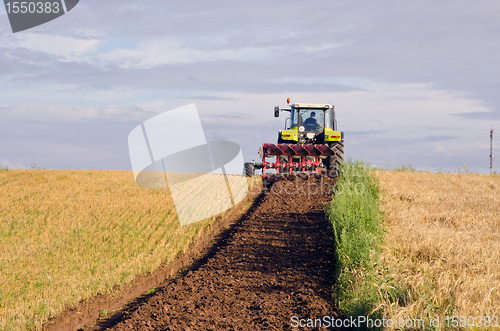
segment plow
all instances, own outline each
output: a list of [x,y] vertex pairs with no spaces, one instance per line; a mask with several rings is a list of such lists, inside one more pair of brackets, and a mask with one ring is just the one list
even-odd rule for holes
[[[285,128],[278,131],[278,140],[276,144],[268,143],[263,143],[259,152],[260,162],[245,163],[245,172],[247,176],[253,176],[255,169],[262,169],[264,185],[268,186],[283,178],[292,180],[298,177],[306,180],[310,175],[319,178],[324,175],[334,178],[338,176],[339,168],[344,158],[344,133],[337,130],[337,123],[335,117],[334,106],[329,104],[290,104],[290,98],[286,101],[291,108],[283,109],[275,107],[274,111],[275,117],[279,117],[280,111],[290,112],[290,117],[285,120]],[[267,173],[267,169],[273,169],[275,173]]]

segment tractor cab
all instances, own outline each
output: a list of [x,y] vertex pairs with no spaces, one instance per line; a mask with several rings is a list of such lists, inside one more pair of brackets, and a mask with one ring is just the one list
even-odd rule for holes
[[305,108],[299,104],[293,104],[291,108],[290,125],[289,130],[293,127],[301,128],[303,125],[304,129],[303,128],[302,132],[319,132],[326,127],[333,129],[333,106],[327,105],[323,105],[322,108],[318,107],[310,107],[315,105],[304,105],[309,107]]
[[275,115],[279,116],[279,111],[286,111],[290,112],[290,117],[285,122],[285,130],[279,130],[278,143],[297,143],[301,144],[310,143],[324,143],[328,141],[333,141],[329,138],[336,130],[336,124],[334,106],[327,104],[315,104],[295,103],[290,105],[290,109],[279,109],[279,107],[275,107]]

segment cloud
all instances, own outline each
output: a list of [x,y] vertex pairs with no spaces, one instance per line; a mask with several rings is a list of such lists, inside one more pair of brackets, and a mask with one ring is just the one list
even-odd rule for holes
[[95,120],[91,121],[60,122],[18,121],[0,122],[1,156],[10,160],[13,165],[31,165],[34,158],[39,167],[47,169],[119,169],[130,170],[130,160],[128,154],[127,137],[131,130],[141,122],[135,121],[107,121]]
[[[126,159],[121,165],[115,160],[119,159],[117,152],[112,150],[109,146],[104,147],[94,146],[86,146],[80,143],[72,143],[61,141],[56,142],[52,141],[20,140],[16,142],[22,147],[21,143],[28,144],[32,150],[31,159],[25,155],[17,155],[17,158],[21,161],[12,163],[12,168],[31,168],[23,165],[24,162],[32,164],[36,163],[37,167],[48,169],[59,169],[63,168],[82,169],[93,169],[106,168],[96,166],[96,164],[113,161],[115,167],[119,169],[126,169],[130,167],[130,162]],[[102,143],[109,143],[106,140]]]
[[496,111],[485,111],[483,112],[470,112],[453,114],[453,115],[464,119],[477,120],[493,120],[497,121],[500,120],[500,112]]
[[0,168],[17,169],[27,169],[27,167],[23,164],[19,162],[13,161],[7,158],[4,158],[0,159]]
[[56,56],[62,61],[82,61],[86,55],[94,52],[97,48],[100,42],[98,39],[81,39],[63,36],[38,34],[32,33],[22,33],[10,38],[9,46],[12,48],[15,47],[20,47],[28,50],[32,52],[39,52],[51,55]]
[[146,111],[139,107],[120,107],[116,106],[100,107],[81,107],[66,105],[48,105],[42,106],[20,105],[9,107],[0,107],[0,112],[2,117],[5,122],[10,121],[24,121],[44,123],[76,122],[81,121],[121,121],[140,120],[145,116],[157,114],[157,112]]
[[348,136],[346,137],[353,135],[351,136],[357,135],[355,136],[370,135],[377,135],[382,134],[387,132],[387,130],[368,130],[364,131],[347,131],[344,133]]
[[433,142],[449,140],[456,139],[460,139],[461,137],[456,136],[452,136],[446,135],[448,136],[427,136],[422,139],[424,141]]
[[204,116],[201,116],[204,125],[212,125],[220,130],[220,131],[225,130],[229,131],[227,126],[236,126],[234,125],[252,127],[256,125],[260,122],[259,118],[245,113],[239,112],[234,113],[218,114],[212,114]]
[[[79,132],[81,123],[113,123],[113,130],[125,136],[128,126],[195,100],[209,137],[223,137],[240,143],[246,153],[253,156],[261,143],[276,141],[276,131],[283,127],[284,118],[272,119],[272,108],[290,97],[297,102],[325,102],[335,104],[340,128],[346,132],[346,147],[352,155],[383,164],[385,156],[395,165],[414,160],[422,166],[469,162],[468,152],[477,150],[492,121],[498,121],[500,74],[500,45],[498,39],[500,3],[460,1],[390,2],[383,6],[374,2],[291,1],[286,5],[270,1],[234,2],[217,0],[210,3],[200,0],[185,2],[153,0],[142,2],[115,0],[86,0],[69,14],[26,33],[15,35],[9,30],[6,15],[0,15],[0,109],[2,114],[1,153],[10,159],[29,164],[35,147],[16,139],[27,160],[6,154],[5,142],[13,132],[12,123],[30,123],[30,128],[41,141],[51,140],[62,127]],[[94,127],[87,127],[75,145],[90,146],[86,138]],[[15,126],[17,138],[30,134],[21,126]],[[115,149],[118,143],[102,140],[101,145],[108,144]],[[103,161],[111,167],[117,163]]]
[[237,100],[233,97],[218,96],[206,95],[196,95],[192,96],[188,96],[178,97],[182,99],[195,100],[210,100],[229,101],[233,101]]
[[119,49],[100,55],[97,59],[106,63],[113,63],[124,69],[148,69],[158,67],[165,65],[199,62],[208,62],[222,60],[253,61],[257,61],[265,59],[269,59],[272,53],[280,51],[280,47],[267,47],[261,48],[253,47],[231,48],[203,49],[190,48],[175,40],[166,39],[164,40],[156,40],[143,42],[135,48],[131,49]]

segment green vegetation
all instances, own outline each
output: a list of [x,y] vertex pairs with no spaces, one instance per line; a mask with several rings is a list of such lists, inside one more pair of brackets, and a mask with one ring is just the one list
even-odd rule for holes
[[39,169],[41,168],[37,166],[36,161],[37,160],[33,159],[33,162],[31,166],[31,169]]
[[[498,248],[491,248],[487,252],[480,248],[487,242],[489,247],[498,247],[498,223],[493,221],[499,212],[499,198],[496,190],[499,186],[497,176],[473,174],[464,165],[464,174],[438,174],[412,170],[411,166],[389,171],[374,171],[362,162],[349,160],[343,166],[337,185],[335,195],[327,210],[336,242],[336,283],[335,294],[339,308],[346,314],[354,317],[367,316],[372,320],[384,318],[392,321],[398,330],[434,330],[441,329],[430,322],[440,317],[442,327],[445,320],[457,316],[498,316],[498,292],[491,290],[498,281],[494,261],[498,261]],[[407,321],[424,323],[418,327],[408,326]],[[378,190],[379,180],[383,190]],[[464,234],[467,230],[475,235]],[[360,329],[367,328],[365,323]]]
[[327,209],[336,243],[336,298],[342,311],[351,316],[367,316],[378,317],[375,310],[378,299],[377,285],[381,280],[379,273],[380,269],[377,265],[377,257],[380,250],[379,246],[384,239],[384,230],[382,224],[382,215],[379,209],[378,182],[372,175],[371,166],[365,164],[361,161],[348,160],[342,165],[339,179],[336,184],[336,195]]
[[152,294],[156,292],[156,287],[154,287],[144,293],[147,295],[148,294]]
[[394,171],[401,172],[416,172],[417,170],[410,164],[407,165],[409,166],[403,165],[395,168]]

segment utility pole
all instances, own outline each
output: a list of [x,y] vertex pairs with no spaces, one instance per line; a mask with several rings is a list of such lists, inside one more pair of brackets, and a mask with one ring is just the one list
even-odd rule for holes
[[493,170],[493,135],[494,133],[493,124],[492,124],[490,132],[490,174],[492,174]]

